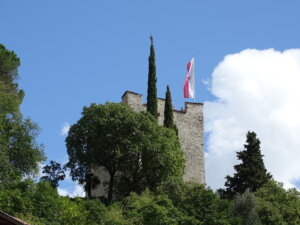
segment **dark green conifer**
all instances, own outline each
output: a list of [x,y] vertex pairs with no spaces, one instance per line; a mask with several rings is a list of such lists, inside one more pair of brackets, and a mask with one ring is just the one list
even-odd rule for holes
[[149,62],[148,82],[147,97],[147,111],[151,113],[155,118],[158,118],[159,115],[157,107],[157,91],[156,84],[157,80],[156,75],[155,54],[153,43],[153,38],[154,37],[150,36],[151,43],[150,50],[150,55],[148,60]]
[[246,143],[244,146],[246,148],[242,151],[236,153],[239,160],[242,160],[242,163],[233,167],[236,171],[233,177],[229,176],[226,177],[227,180],[225,184],[225,190],[223,189],[219,190],[221,196],[228,198],[233,198],[237,194],[243,194],[248,188],[252,192],[254,192],[261,187],[272,177],[267,171],[264,165],[260,148],[260,140],[256,137],[256,133],[248,131]]
[[167,86],[166,94],[165,99],[164,117],[164,125],[165,127],[174,129],[176,132],[176,133],[178,132],[176,127],[174,123],[173,112],[172,100],[169,86]]
[[170,90],[168,85],[167,88],[165,97],[165,101],[164,116],[164,126],[169,128],[173,128],[173,115],[172,102]]

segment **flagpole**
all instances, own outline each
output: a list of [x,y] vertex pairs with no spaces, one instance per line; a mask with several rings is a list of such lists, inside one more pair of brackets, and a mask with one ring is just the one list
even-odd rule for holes
[[195,104],[196,92],[196,87],[195,89],[196,85],[195,74],[195,58],[193,55],[194,61],[194,102]]

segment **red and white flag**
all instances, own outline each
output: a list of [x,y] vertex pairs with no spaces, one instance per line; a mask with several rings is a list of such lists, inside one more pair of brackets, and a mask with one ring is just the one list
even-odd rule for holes
[[192,59],[187,65],[187,74],[184,83],[184,98],[195,98],[195,88],[194,71],[194,58],[192,58]]

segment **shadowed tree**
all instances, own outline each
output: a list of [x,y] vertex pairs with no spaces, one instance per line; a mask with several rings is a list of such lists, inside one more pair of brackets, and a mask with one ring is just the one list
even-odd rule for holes
[[149,61],[148,76],[148,80],[147,99],[147,111],[149,112],[157,119],[159,115],[157,105],[157,91],[156,84],[157,80],[156,75],[155,54],[153,42],[153,38],[154,37],[150,36],[151,43],[150,50],[150,55],[148,61]]
[[53,188],[57,188],[58,186],[58,182],[65,179],[65,174],[64,170],[59,163],[56,162],[52,160],[50,162],[50,165],[47,165],[43,167],[43,174],[45,174],[45,176],[42,176],[41,179],[43,181],[49,181],[51,185]]

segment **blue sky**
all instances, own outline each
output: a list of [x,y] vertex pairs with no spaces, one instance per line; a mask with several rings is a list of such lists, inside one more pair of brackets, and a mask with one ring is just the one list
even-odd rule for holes
[[[174,105],[178,108],[183,107],[183,83],[186,71],[186,64],[194,55],[196,62],[196,101],[205,102],[219,101],[212,90],[213,79],[212,75],[214,70],[222,61],[226,55],[238,53],[246,49],[255,49],[262,50],[272,48],[281,52],[287,49],[298,48],[300,42],[299,15],[300,1],[241,1],[233,0],[223,1],[219,0],[201,1],[197,0],[185,1],[174,0],[158,1],[123,0],[109,1],[90,0],[86,1],[72,0],[54,0],[50,1],[30,0],[24,1],[0,0],[0,42],[9,49],[14,50],[21,60],[19,84],[26,94],[22,107],[22,112],[40,125],[41,131],[37,141],[45,144],[45,152],[48,158],[63,163],[67,160],[66,148],[61,130],[65,123],[72,124],[79,120],[82,107],[92,103],[119,102],[124,91],[131,90],[142,94],[146,99],[149,46],[149,35],[153,34],[156,56],[158,97],[164,97],[166,85],[170,85]],[[61,185],[68,189],[70,184],[66,182]]]

